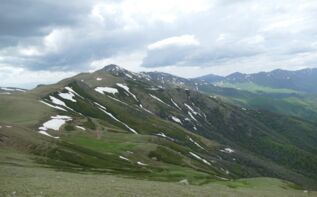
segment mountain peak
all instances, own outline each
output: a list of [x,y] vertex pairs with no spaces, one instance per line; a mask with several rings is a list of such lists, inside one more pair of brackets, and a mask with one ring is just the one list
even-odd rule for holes
[[115,64],[110,64],[97,71],[95,72],[106,72],[110,74],[118,77],[122,77],[127,78],[134,79],[134,77],[138,76],[138,73],[134,73],[130,71]]
[[124,69],[119,66],[115,64],[110,64],[105,66],[101,69],[104,71],[109,71],[107,72],[112,71],[126,70]]
[[226,77],[230,77],[234,76],[234,77],[238,76],[242,76],[246,74],[239,72],[235,72],[233,73],[232,73],[226,76]]
[[209,74],[207,75],[206,75],[195,78],[193,79],[197,79],[209,82],[213,83],[211,82],[216,82],[221,80],[225,78],[224,77],[217,75],[213,74]]

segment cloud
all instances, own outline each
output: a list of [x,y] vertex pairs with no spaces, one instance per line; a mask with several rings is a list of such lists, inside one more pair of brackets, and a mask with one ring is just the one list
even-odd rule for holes
[[[282,1],[277,4],[272,1],[261,2],[249,0],[243,1],[216,1],[213,6],[206,12],[196,14],[194,18],[189,18],[183,23],[178,24],[181,32],[192,32],[200,42],[200,47],[182,48],[170,48],[163,50],[152,52],[149,50],[142,65],[146,67],[154,67],[158,69],[165,66],[169,68],[175,66],[179,68],[199,66],[203,69],[211,70],[211,72],[225,74],[236,71],[253,72],[278,68],[295,69],[303,66],[312,67],[316,67],[316,60],[312,60],[317,50],[316,45],[308,42],[316,43],[313,39],[317,29],[313,27],[313,23],[317,4],[310,1],[303,1],[300,6],[294,3],[286,3]],[[302,61],[293,61],[301,59]],[[250,11],[245,12],[246,9]]]
[[[141,28],[145,25],[149,25],[162,22],[165,23],[173,23],[183,15],[189,14],[193,14],[199,12],[206,11],[211,6],[210,1],[204,0],[172,0],[174,1],[166,0],[159,0],[161,1],[153,0],[123,0],[125,1],[114,2],[110,3],[106,1],[102,1],[95,5],[94,6],[91,13],[102,22],[117,23],[125,29]],[[111,16],[115,16],[115,19],[110,19]]]
[[116,55],[109,58],[105,58],[92,61],[90,64],[90,72],[95,71],[102,68],[106,65],[108,65],[114,63],[121,66],[121,67],[125,67],[131,70],[138,71],[142,71],[140,67],[139,66],[142,62],[145,56],[145,52],[143,51],[136,51],[128,54],[127,53],[121,54],[120,53]]
[[62,76],[67,76],[71,73],[94,70],[108,63],[122,64],[127,68],[135,71],[146,70],[161,70],[184,76],[195,76],[209,72],[220,74],[228,74],[235,71],[248,72],[254,72],[279,68],[293,69],[303,67],[316,67],[317,39],[317,3],[309,0],[304,0],[300,2],[283,0],[277,2],[272,0],[263,1],[249,0],[173,0],[89,0],[68,1],[56,0],[31,0],[27,1],[19,0],[2,0],[0,8],[0,70],[1,80],[11,84],[16,80],[14,84],[25,84],[30,79],[9,76],[3,68],[7,68],[25,71],[30,76],[44,77],[39,81],[45,82],[44,74],[38,76],[34,73],[58,73]]
[[149,45],[148,44],[148,49],[150,50],[161,49],[166,47],[175,46],[180,46],[178,47],[187,46],[196,46],[200,45],[199,41],[196,39],[194,35],[180,35],[182,36],[177,36],[166,38],[162,40],[156,42]]
[[54,83],[65,78],[72,76],[76,74],[76,72],[72,72],[50,71],[32,71],[21,68],[18,68],[5,65],[0,65],[0,87],[15,87],[32,88],[38,85],[39,84],[47,84]]
[[[230,59],[236,59],[244,57],[249,57],[260,53],[261,49],[257,47],[251,47],[255,45],[258,45],[264,41],[263,37],[258,35],[250,37],[241,38],[240,40],[235,40],[230,38],[230,35],[225,36],[224,34],[220,34],[216,40],[215,38],[213,45],[209,46],[203,43],[202,46],[198,40],[194,35],[184,35],[171,37],[152,43],[148,47],[147,54],[143,61],[142,66],[145,67],[150,67],[179,66],[190,66],[199,65],[200,67],[211,66],[219,64],[227,61]],[[239,48],[239,50],[235,49]]]
[[71,1],[67,1],[57,0],[53,1],[47,0],[40,1],[36,0],[30,0],[26,1],[22,0],[17,0],[13,1],[9,0],[2,0],[0,10],[0,25],[1,23],[0,35],[5,36],[13,37],[36,36],[40,36],[46,33],[56,26],[72,26],[78,24],[82,18],[86,15],[89,10],[89,5],[83,0],[79,0],[75,2]]
[[148,45],[147,48],[148,49],[147,54],[142,63],[142,67],[156,67],[169,66],[173,65],[180,64],[188,59],[195,48],[197,48],[201,44],[194,35],[181,35],[179,36],[175,36],[166,38],[155,42]]

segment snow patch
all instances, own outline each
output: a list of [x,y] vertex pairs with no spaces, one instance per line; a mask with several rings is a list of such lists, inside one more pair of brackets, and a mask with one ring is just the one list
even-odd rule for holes
[[51,116],[51,120],[48,121],[42,124],[44,125],[39,128],[41,130],[47,131],[46,130],[50,129],[58,131],[63,124],[65,124],[66,121],[68,121],[72,120],[72,118],[68,116],[62,116],[59,115],[55,116]]
[[195,115],[199,114],[199,113],[195,111],[192,107],[185,103],[183,104]]
[[128,73],[124,73],[127,77],[133,79],[133,77],[129,74]]
[[188,139],[197,146],[202,149],[205,150],[200,144],[195,141],[190,137],[188,135]]
[[221,152],[228,153],[232,153],[236,152],[232,149],[230,148],[227,148],[220,150]]
[[162,133],[155,134],[162,137],[167,138],[167,137],[164,133],[160,132]]
[[137,97],[131,92],[130,91],[129,87],[123,84],[119,83],[116,84],[116,85],[123,89],[131,95],[132,95],[135,100],[138,101]]
[[152,98],[168,106],[171,106],[169,105],[163,101],[159,98],[151,94],[149,94]]
[[65,89],[79,97],[83,99],[85,99],[83,97],[76,92],[70,87],[66,86]]
[[182,121],[178,118],[174,116],[171,116],[172,120],[177,123],[182,124]]
[[192,115],[192,113],[188,111],[189,116],[195,121],[198,122],[196,118]]
[[39,131],[40,134],[45,135],[49,137],[51,137],[57,139],[60,137],[54,136],[53,136],[49,134],[45,131]]
[[152,114],[154,113],[149,110],[143,107],[142,104],[139,105],[140,107],[141,108],[145,111],[151,114]]
[[46,102],[41,100],[40,102],[50,107],[64,111],[66,111],[64,108],[57,106],[52,105],[48,103],[46,103]]
[[178,103],[174,102],[174,101],[171,97],[171,101],[176,108],[180,110],[182,109],[176,104]]
[[54,104],[64,106],[66,107],[66,104],[62,101],[52,96],[49,96],[50,99]]
[[130,161],[129,159],[120,155],[119,158],[123,160]]
[[98,107],[102,108],[102,109],[106,110],[106,107],[105,107],[100,104],[96,102],[93,103],[99,106]]
[[128,86],[120,83],[115,84],[120,87],[126,91],[129,92],[130,91]]
[[109,98],[116,101],[121,103],[125,105],[129,105],[128,104],[120,100],[110,96],[108,96]]
[[137,164],[143,166],[147,166],[148,164],[143,163],[139,161],[138,160]]
[[119,92],[118,91],[116,88],[108,87],[96,87],[95,90],[96,91],[102,94],[104,94],[104,92],[109,93],[114,95]]
[[170,140],[173,141],[175,141],[175,139],[166,135],[162,132],[158,133],[156,135]]
[[101,81],[103,79],[98,77],[96,79],[97,81]]
[[56,139],[60,138],[58,137],[53,136],[46,132],[49,128],[50,129],[58,131],[61,126],[67,121],[73,120],[72,119],[72,118],[68,116],[63,116],[57,115],[55,116],[51,116],[52,119],[44,123],[43,124],[39,129],[41,131],[38,131],[39,133]]
[[106,111],[106,107],[103,106],[98,103],[95,102],[95,104],[99,106],[99,109],[109,116],[110,117],[116,121],[122,124],[132,132],[135,134],[138,134],[135,130],[130,127],[125,123],[116,118],[115,116],[110,113],[111,112]]
[[70,108],[62,101],[52,96],[49,96],[51,101],[55,104],[58,105],[60,105],[66,107],[66,108],[72,110],[70,111],[74,111],[74,110]]
[[159,90],[159,88],[153,87],[149,88],[147,88],[148,90],[155,91]]
[[189,153],[197,159],[200,160],[206,164],[210,166],[211,166],[211,163],[197,155],[197,154],[190,152]]
[[61,98],[72,101],[73,102],[78,102],[72,97],[75,97],[75,95],[71,92],[67,93],[60,93],[58,94]]
[[84,131],[86,130],[84,127],[80,126],[76,126],[76,128],[78,128]]

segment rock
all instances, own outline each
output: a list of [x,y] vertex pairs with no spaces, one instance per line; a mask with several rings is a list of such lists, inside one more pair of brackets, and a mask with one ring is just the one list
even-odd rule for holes
[[189,183],[187,179],[182,179],[184,180],[179,181],[180,184],[185,185],[189,185]]

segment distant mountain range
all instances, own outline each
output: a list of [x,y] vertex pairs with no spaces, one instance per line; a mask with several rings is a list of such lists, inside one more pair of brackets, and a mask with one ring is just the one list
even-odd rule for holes
[[317,68],[308,68],[303,70],[291,71],[278,69],[270,72],[262,72],[251,74],[245,74],[237,72],[229,75],[225,77],[218,76],[213,74],[199,77],[195,79],[200,79],[212,83],[223,84],[227,83],[232,84],[241,84],[252,83],[261,86],[274,88],[281,89],[289,89],[309,93],[317,93]]

